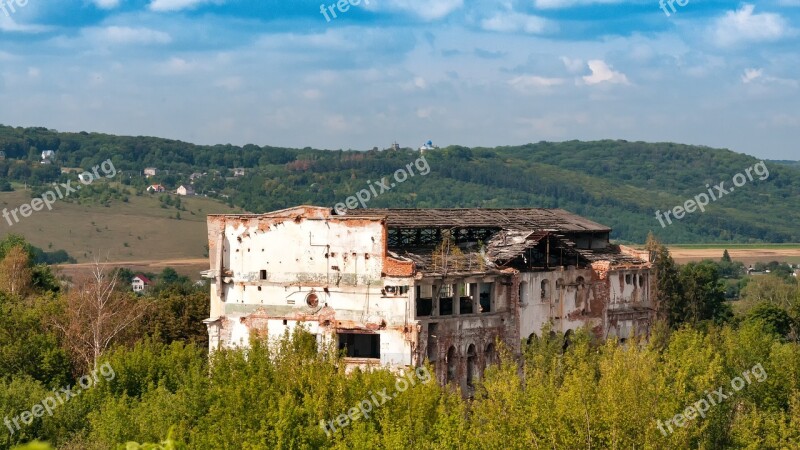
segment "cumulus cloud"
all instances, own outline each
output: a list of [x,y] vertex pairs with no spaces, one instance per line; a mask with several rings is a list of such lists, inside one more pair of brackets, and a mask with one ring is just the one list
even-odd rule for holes
[[92,3],[96,5],[98,8],[103,9],[113,9],[118,7],[120,3],[120,0],[92,0]]
[[763,69],[759,69],[747,68],[741,78],[743,83],[749,83],[763,76]]
[[754,13],[755,6],[751,4],[745,4],[736,11],[729,11],[723,16],[714,21],[711,31],[713,39],[719,46],[726,47],[751,42],[769,42],[779,40],[793,33],[787,22],[781,15],[774,13]]
[[533,75],[524,75],[513,78],[509,82],[509,84],[516,89],[525,92],[533,90],[539,90],[561,85],[565,83],[564,78],[552,78]]
[[168,33],[143,27],[108,26],[100,28],[89,28],[83,32],[89,38],[99,44],[115,44],[119,45],[138,44],[166,44],[173,41]]
[[484,30],[509,33],[512,32],[521,32],[533,34],[540,34],[552,30],[556,28],[555,24],[541,17],[533,15],[529,15],[516,12],[499,12],[481,22],[481,26]]
[[593,85],[602,83],[623,84],[629,84],[628,80],[625,74],[612,70],[604,60],[591,60],[586,63],[593,74],[581,77],[587,85]]
[[[148,8],[153,11],[165,12],[176,11],[195,8],[203,4],[210,3],[222,3],[218,0],[152,0]],[[103,1],[114,1],[112,0],[100,0]]]
[[412,14],[424,20],[429,21],[440,19],[447,16],[463,7],[463,0],[430,0],[422,2],[418,0],[381,0],[371,2],[368,4],[362,2],[365,8],[376,11],[381,10],[398,11]]
[[539,9],[556,9],[587,5],[592,4],[606,4],[621,3],[625,0],[534,0],[534,6]]

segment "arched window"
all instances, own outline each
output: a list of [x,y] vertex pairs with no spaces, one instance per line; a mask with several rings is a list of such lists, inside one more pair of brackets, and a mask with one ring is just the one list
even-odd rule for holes
[[549,302],[550,300],[550,284],[549,280],[546,279],[541,281],[541,300],[544,302]]
[[528,283],[523,281],[524,282],[520,282],[519,287],[519,295],[518,300],[520,305],[524,305],[528,303]]
[[497,357],[494,343],[489,343],[486,348],[485,353],[485,361],[487,366],[491,364],[493,364],[497,362]]
[[477,357],[476,350],[474,344],[470,344],[467,351],[467,385],[472,388],[474,380],[477,378]]
[[555,303],[559,303],[561,297],[565,288],[565,284],[563,279],[559,278],[556,282],[556,295],[554,301]]
[[576,283],[578,291],[579,290],[583,290],[585,287],[585,281],[583,277],[581,276],[580,276],[576,278]]
[[451,346],[448,350],[447,355],[447,382],[451,382],[455,380],[457,371],[457,358],[456,351],[455,347]]

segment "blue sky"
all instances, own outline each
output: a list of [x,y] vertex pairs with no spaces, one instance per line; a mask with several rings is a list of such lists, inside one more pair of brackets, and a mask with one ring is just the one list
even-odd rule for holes
[[22,5],[0,9],[0,123],[18,126],[42,126],[67,131],[95,131],[132,135],[151,135],[207,144],[224,143],[355,149],[389,146],[394,139],[413,148],[430,139],[437,145],[491,146],[577,139],[617,139],[677,142],[722,147],[771,159],[800,159],[800,0],[776,0],[743,3],[697,0],[662,10],[658,1],[582,0],[475,1],[471,0],[365,0],[327,21],[319,9],[334,0],[28,0]]

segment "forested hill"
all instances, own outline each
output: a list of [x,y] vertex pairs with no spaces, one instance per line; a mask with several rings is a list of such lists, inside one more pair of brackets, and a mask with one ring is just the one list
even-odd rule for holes
[[[371,151],[333,151],[248,145],[241,147],[226,145],[204,146],[150,137],[124,137],[92,133],[62,133],[47,129],[0,127],[0,148],[7,156],[0,164],[0,181],[22,181],[41,184],[64,178],[60,167],[90,167],[110,157],[118,170],[126,171],[118,180],[140,191],[148,184],[159,182],[174,190],[180,184],[188,184],[191,173],[207,174],[194,181],[196,191],[258,213],[301,204],[334,205],[372,184],[380,195],[370,201],[368,207],[560,207],[613,227],[613,238],[628,242],[643,242],[650,229],[666,243],[752,242],[800,242],[800,165],[766,160],[769,177],[762,181],[752,170],[753,179],[709,205],[704,213],[697,211],[663,228],[654,213],[671,209],[724,181],[726,191],[733,185],[731,178],[760,162],[756,158],[726,150],[675,144],[616,141],[541,143],[499,148],[469,148],[457,146],[431,150],[424,154],[431,173],[412,177],[383,194],[374,182],[384,177],[388,186],[394,172],[414,163],[421,154],[410,149]],[[57,150],[53,165],[38,164],[42,150]],[[140,174],[145,167],[157,167],[160,175],[146,181]],[[233,177],[233,168],[245,168],[245,176]]]

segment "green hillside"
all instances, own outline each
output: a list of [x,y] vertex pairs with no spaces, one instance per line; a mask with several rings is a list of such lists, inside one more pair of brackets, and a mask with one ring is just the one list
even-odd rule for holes
[[[643,242],[650,229],[665,243],[773,243],[800,242],[800,168],[784,162],[765,161],[770,177],[760,181],[758,176],[706,207],[662,228],[654,213],[679,206],[723,181],[729,190],[733,177],[760,162],[756,158],[727,150],[667,143],[610,141],[541,143],[495,148],[471,148],[453,146],[424,153],[431,172],[426,175],[417,175],[370,200],[368,207],[560,207],[613,227],[613,238],[628,242]],[[59,167],[90,167],[110,157],[121,174],[117,179],[133,192],[142,193],[149,183],[160,182],[172,189],[188,182],[192,173],[205,174],[193,182],[197,191],[250,211],[263,212],[305,203],[333,206],[386,177],[387,186],[394,172],[414,163],[421,154],[410,149],[394,151],[333,151],[248,145],[241,147],[228,145],[200,146],[178,141],[146,137],[122,137],[92,133],[61,133],[45,129],[0,127],[0,148],[8,157],[0,163],[0,188],[5,181],[41,184],[67,177],[59,173]],[[41,150],[57,150],[53,166],[38,164]],[[142,169],[155,166],[161,172],[154,178],[144,179]],[[111,199],[109,214],[123,214],[120,201]],[[245,168],[245,176],[233,177],[235,167]]]
[[[47,251],[64,250],[79,262],[92,262],[96,257],[102,261],[153,260],[169,258],[200,258],[206,255],[206,214],[232,212],[233,209],[215,200],[198,197],[183,200],[179,209],[174,207],[163,208],[158,196],[142,196],[130,195],[127,201],[112,201],[110,206],[64,201],[55,202],[51,211],[44,209],[14,223],[10,227],[7,220],[0,218],[0,237],[10,233],[21,234],[34,245]],[[0,192],[0,208],[12,209],[31,202],[31,191]]]

